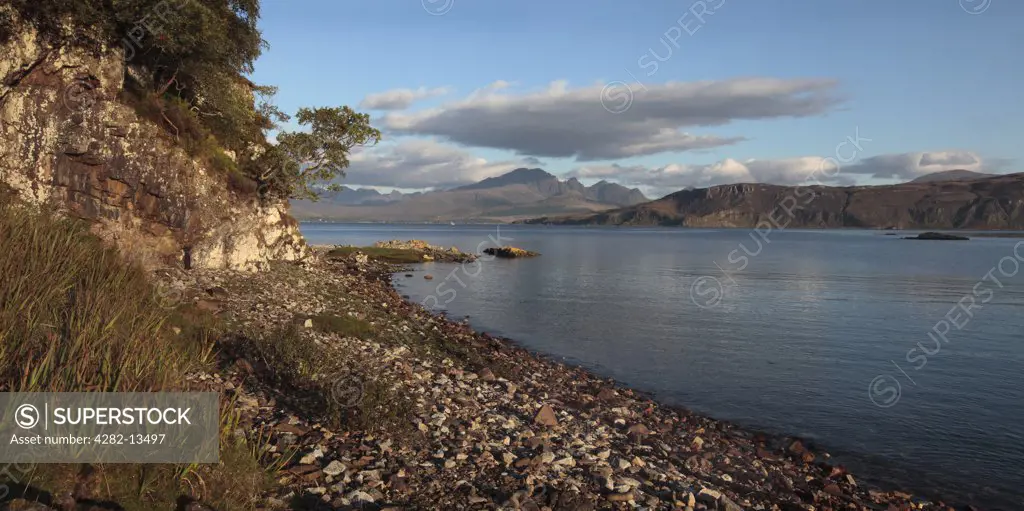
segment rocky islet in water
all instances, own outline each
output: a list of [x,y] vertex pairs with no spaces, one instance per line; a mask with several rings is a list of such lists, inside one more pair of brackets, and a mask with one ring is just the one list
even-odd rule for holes
[[969,237],[937,232],[927,232],[914,236],[905,237],[902,239],[913,240],[924,240],[947,241],[967,241],[971,239]]
[[494,256],[498,258],[510,259],[536,257],[540,255],[539,253],[511,246],[505,246],[501,247],[493,247],[485,249],[482,253]]

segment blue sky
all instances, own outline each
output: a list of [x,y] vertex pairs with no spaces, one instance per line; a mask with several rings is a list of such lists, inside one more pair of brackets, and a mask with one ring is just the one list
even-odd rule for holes
[[[755,180],[786,184],[798,181],[821,159],[836,155],[836,145],[859,132],[862,143],[855,162],[845,163],[834,184],[894,182],[950,167],[1003,173],[1019,169],[1024,103],[1018,99],[1024,67],[1024,3],[1007,0],[791,0],[607,1],[376,0],[364,2],[264,0],[261,27],[271,47],[257,63],[254,81],[280,86],[277,102],[287,112],[303,106],[361,106],[387,134],[385,144],[357,154],[346,183],[411,189],[463,183],[535,162],[558,175],[616,180],[656,194],[675,188]],[[423,100],[378,111],[366,97],[403,89],[427,91]],[[656,145],[642,142],[658,132],[666,138]],[[500,80],[507,83],[474,96],[470,95]],[[690,82],[706,82],[697,94]],[[681,140],[682,131],[696,139]]]

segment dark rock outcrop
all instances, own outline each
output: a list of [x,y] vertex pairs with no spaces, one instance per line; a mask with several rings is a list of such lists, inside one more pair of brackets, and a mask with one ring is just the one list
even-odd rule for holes
[[936,232],[926,232],[915,236],[904,237],[903,239],[914,240],[930,240],[953,241],[966,241],[971,238],[968,237]]
[[535,257],[541,255],[538,253],[515,247],[507,246],[502,247],[484,249],[483,253],[489,255],[501,258],[511,259],[516,258],[522,258]]
[[806,186],[789,187],[765,184],[739,184],[681,191],[652,202],[585,216],[537,218],[526,223],[597,225],[650,225],[700,227],[750,227],[770,225],[774,228],[843,228],[948,229],[1024,229],[1024,174],[1010,174],[975,180],[914,183],[885,186],[838,187]]

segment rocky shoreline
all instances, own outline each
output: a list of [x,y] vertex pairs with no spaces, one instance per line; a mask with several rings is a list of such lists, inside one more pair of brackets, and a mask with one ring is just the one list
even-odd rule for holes
[[[220,373],[190,375],[197,386],[218,390],[235,400],[242,416],[235,434],[263,439],[265,462],[278,468],[276,489],[261,497],[261,509],[518,509],[530,510],[659,509],[762,510],[964,510],[902,492],[870,489],[797,439],[776,438],[660,404],[646,396],[585,371],[531,353],[508,340],[473,331],[466,323],[451,321],[404,300],[391,285],[390,277],[400,266],[356,257],[326,258],[320,249],[317,256],[301,264],[281,263],[257,275],[223,270],[195,270],[165,276],[172,293],[246,331],[272,332],[280,325],[301,325],[301,335],[315,343],[317,357],[340,362],[332,374],[316,375],[329,391],[326,397],[341,410],[342,423],[336,426],[318,403],[324,393],[284,390],[267,376],[271,362],[226,354]],[[360,328],[332,329],[339,319],[360,324]],[[232,353],[229,341],[221,352]]]

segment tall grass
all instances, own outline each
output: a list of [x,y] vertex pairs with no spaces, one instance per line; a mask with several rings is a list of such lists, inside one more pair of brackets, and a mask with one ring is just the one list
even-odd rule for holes
[[174,388],[187,370],[209,354],[208,347],[189,345],[189,340],[167,335],[162,327],[171,311],[161,307],[144,272],[123,260],[115,250],[104,246],[100,240],[89,234],[83,222],[62,218],[15,203],[10,195],[0,191],[0,385],[4,390],[32,392],[45,391],[154,391]]
[[[86,223],[62,218],[16,203],[0,186],[0,391],[137,392],[183,390],[186,371],[213,368],[213,340],[219,333],[219,326],[201,318],[191,309],[171,310],[161,306],[160,300],[146,274],[88,232]],[[258,455],[266,451],[265,439],[246,440],[235,435],[239,417],[233,402],[221,402],[220,464],[143,465],[135,464],[96,465],[102,499],[117,502],[126,510],[172,509],[182,496],[196,497],[221,509],[256,509],[260,494],[272,485],[279,462],[262,468]],[[44,488],[54,494],[74,489],[81,466],[72,464],[35,464],[21,482],[0,473],[0,482]],[[179,327],[177,334],[171,332],[171,326]]]

